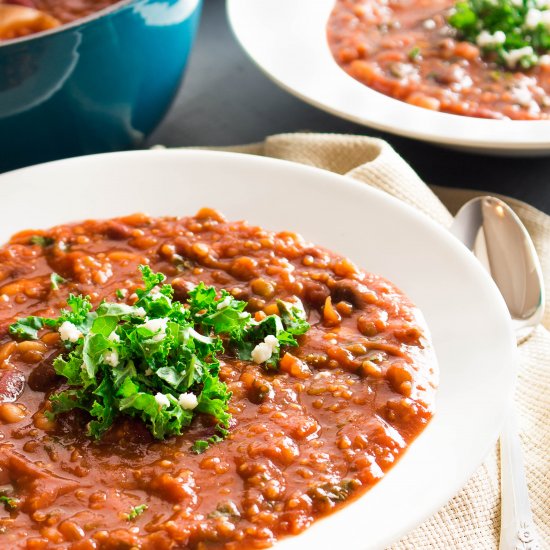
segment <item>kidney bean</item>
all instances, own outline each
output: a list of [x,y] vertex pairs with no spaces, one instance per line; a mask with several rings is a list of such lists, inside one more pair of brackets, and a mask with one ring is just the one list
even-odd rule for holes
[[15,402],[23,392],[25,387],[25,376],[18,370],[14,369],[11,369],[0,372],[0,403]]

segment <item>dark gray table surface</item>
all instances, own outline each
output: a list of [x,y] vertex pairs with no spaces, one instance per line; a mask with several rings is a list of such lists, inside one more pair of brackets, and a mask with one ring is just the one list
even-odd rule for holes
[[149,144],[160,143],[169,146],[231,145],[259,141],[271,134],[296,131],[332,132],[370,135],[385,138],[406,159],[425,181],[438,185],[471,188],[500,193],[521,199],[550,214],[550,156],[546,158],[500,158],[462,153],[382,133],[340,119],[308,105],[277,87],[247,57],[232,34],[227,21],[224,0],[204,0],[204,10],[197,40],[184,84],[170,112],[149,140]]

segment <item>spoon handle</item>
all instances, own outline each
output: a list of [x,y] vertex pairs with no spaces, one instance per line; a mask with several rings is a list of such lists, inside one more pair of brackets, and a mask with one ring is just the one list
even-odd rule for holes
[[516,416],[514,408],[510,407],[509,415],[502,430],[500,440],[501,472],[501,515],[500,550],[539,550],[538,539],[533,521],[523,460]]

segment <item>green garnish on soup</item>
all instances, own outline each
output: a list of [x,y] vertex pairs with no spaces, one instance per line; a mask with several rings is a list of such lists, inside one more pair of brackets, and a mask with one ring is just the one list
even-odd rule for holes
[[126,515],[126,519],[129,521],[133,521],[142,514],[148,509],[148,505],[144,504],[141,504],[136,506],[132,508],[128,514]]
[[484,54],[494,55],[496,61],[510,69],[527,69],[537,65],[550,63],[550,2],[546,0],[464,0],[458,2],[448,18],[449,24],[458,30],[461,38],[476,44]]
[[[196,413],[205,413],[216,418],[219,434],[226,437],[230,419],[228,404],[231,395],[225,383],[219,379],[220,353],[232,353],[242,360],[251,360],[268,368],[277,369],[282,347],[299,345],[295,338],[310,329],[301,301],[278,302],[279,315],[270,315],[256,322],[246,310],[246,302],[237,300],[226,290],[218,291],[201,283],[189,292],[189,298],[186,304],[173,300],[173,286],[163,283],[165,275],[151,272],[149,266],[141,266],[144,288],[136,290],[137,300],[135,304],[101,302],[94,311],[88,297],[70,295],[67,301],[68,307],[58,318],[30,317],[22,318],[10,326],[10,332],[19,338],[35,339],[43,327],[58,330],[67,351],[56,358],[53,363],[56,373],[64,377],[67,388],[49,395],[53,416],[75,409],[83,409],[93,418],[88,425],[88,435],[98,439],[109,429],[117,417],[123,415],[141,419],[155,438],[162,439],[174,435],[181,435]],[[201,452],[222,438],[218,435],[198,444],[194,452]]]
[[18,506],[18,502],[17,500],[6,495],[0,495],[0,501],[4,506],[6,510],[11,512],[17,510]]

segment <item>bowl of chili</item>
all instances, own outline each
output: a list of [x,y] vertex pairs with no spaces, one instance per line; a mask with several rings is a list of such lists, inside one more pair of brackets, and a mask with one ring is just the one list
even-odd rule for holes
[[[53,162],[0,176],[6,206],[0,246],[0,515],[0,545],[30,541],[30,547],[93,548],[262,547],[332,549],[336,544],[358,550],[385,547],[428,517],[462,487],[495,442],[513,384],[515,352],[507,308],[492,280],[468,251],[442,227],[396,199],[347,178],[287,162],[228,153],[165,150],[106,154]],[[78,179],[81,193],[72,192]]]
[[283,88],[319,108],[352,121],[387,132],[478,153],[505,155],[547,155],[550,150],[550,12],[544,1],[484,0],[446,0],[386,2],[382,0],[306,0],[298,5],[290,1],[261,0],[252,6],[242,0],[228,0],[228,13],[235,35],[254,62]]

